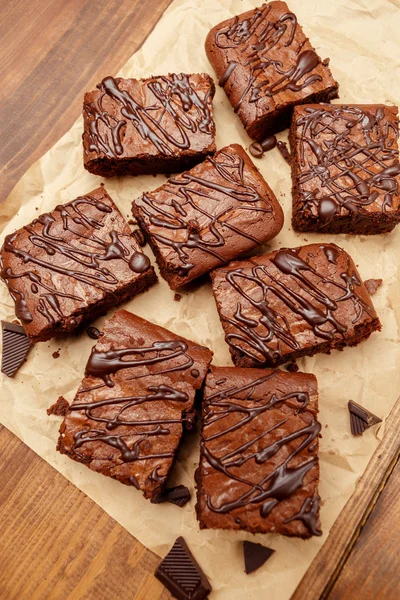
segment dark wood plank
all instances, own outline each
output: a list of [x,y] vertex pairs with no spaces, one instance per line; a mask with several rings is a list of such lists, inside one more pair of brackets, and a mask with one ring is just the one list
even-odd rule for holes
[[[396,464],[400,454],[399,432],[400,428],[400,399],[398,399],[386,421],[384,437],[380,443],[369,463],[366,470],[357,483],[356,490],[347,503],[334,524],[325,543],[313,561],[293,595],[291,600],[314,600],[318,598],[327,598],[345,563],[353,549],[362,528],[371,514],[378,499]],[[373,552],[363,569],[370,570],[370,562],[376,559]],[[374,583],[376,593],[380,588],[381,582],[377,579]],[[359,596],[350,596],[346,598],[359,598]],[[388,528],[392,527],[388,521]]]
[[0,514],[1,532],[0,555],[0,598],[7,600],[37,600],[91,598],[98,600],[117,598],[124,600],[168,600],[172,596],[152,575],[159,559],[144,547],[91,500],[5,428],[0,425]]
[[398,462],[375,507],[365,525],[329,596],[329,600],[344,600],[348,598],[357,598],[357,600],[398,600],[400,596],[400,556],[399,552],[400,544],[400,462]]
[[106,75],[116,73],[127,60],[141,45],[172,0],[48,0],[14,0],[0,3],[0,55],[2,59],[2,84],[0,88],[0,203],[5,198],[30,165],[49,149],[71,126],[80,113],[84,90],[90,89]]

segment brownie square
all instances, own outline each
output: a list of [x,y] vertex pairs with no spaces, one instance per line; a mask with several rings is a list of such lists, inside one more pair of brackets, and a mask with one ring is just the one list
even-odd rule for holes
[[399,193],[400,175],[397,107],[381,105],[305,105],[294,109],[289,138],[292,155],[293,209],[292,223],[296,231],[333,233],[374,234],[391,231],[400,221],[400,198]]
[[254,533],[272,532],[304,538],[320,534],[318,483],[319,479],[318,440],[321,426],[317,419],[318,407],[317,381],[314,375],[268,370],[212,367],[206,378],[200,463],[196,476],[198,489],[196,511],[201,528],[244,530]]
[[338,97],[338,85],[327,66],[327,60],[322,61],[313,48],[294,15],[285,2],[274,1],[218,24],[208,34],[205,45],[207,55],[219,79],[219,85],[223,87],[235,111],[240,118],[249,136],[258,141],[289,126],[292,110],[295,105],[313,102],[327,102]]
[[215,151],[215,125],[213,119],[212,102],[216,87],[208,74],[185,74],[181,73],[147,78],[142,80],[105,77],[95,90],[85,94],[83,109],[84,128],[83,139],[84,167],[93,174],[104,176],[169,173],[189,168]]
[[241,146],[232,143],[189,171],[175,177],[153,192],[146,193],[134,201],[132,210],[155,254],[161,273],[173,290],[221,265],[266,242],[278,234],[283,224],[283,212],[274,194]]
[[156,282],[157,278],[148,258],[141,250],[124,218],[104,188],[100,187],[87,194],[63,205],[58,205],[52,212],[41,215],[30,224],[6,237],[1,252],[1,275],[15,304],[15,313],[22,323],[28,337],[32,342],[44,341],[60,333],[70,332],[84,321],[90,320],[143,291]]
[[213,291],[219,314],[234,364],[241,367],[275,366],[305,356],[311,356],[319,352],[328,353],[333,349],[342,349],[346,346],[355,346],[375,331],[382,328],[366,287],[360,277],[352,259],[344,250],[333,244],[313,244],[291,249],[284,249],[243,261],[230,263],[227,267],[212,271]]
[[155,501],[162,491],[175,459],[185,424],[190,428],[193,424],[195,392],[201,388],[213,353],[206,348],[180,337],[125,310],[119,310],[107,321],[87,363],[85,376],[72,404],[61,426],[57,449],[62,453],[98,472],[140,489],[146,498]]

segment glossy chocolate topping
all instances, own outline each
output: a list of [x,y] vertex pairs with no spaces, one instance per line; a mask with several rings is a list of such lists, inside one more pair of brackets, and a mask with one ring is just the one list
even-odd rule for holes
[[360,278],[352,260],[344,251],[332,244],[314,245],[293,249],[284,249],[268,255],[256,257],[243,262],[232,263],[226,269],[222,268],[213,272],[213,289],[224,328],[226,341],[230,345],[233,357],[246,357],[249,361],[246,366],[264,364],[271,366],[285,362],[291,354],[309,350],[325,341],[333,345],[354,335],[356,327],[377,318],[367,291]]
[[[234,528],[242,528],[254,531],[275,531],[305,537],[320,535],[318,503],[315,496],[318,473],[317,441],[321,428],[316,418],[317,402],[315,377],[302,374],[291,374],[278,371],[267,371],[225,368],[214,368],[207,378],[203,415],[201,486],[199,497],[201,520],[203,510],[205,523],[210,519],[210,526],[217,526],[218,516],[226,515],[221,524],[235,523]],[[228,375],[227,381],[222,384],[216,383],[222,373]],[[306,500],[312,503],[312,507],[305,506]]]
[[149,259],[141,252],[126,222],[104,189],[100,187],[89,194],[78,198],[66,204],[57,206],[53,212],[42,215],[19,231],[6,237],[2,250],[2,276],[15,303],[16,314],[21,320],[29,336],[39,334],[44,329],[55,326],[76,312],[99,300],[122,285],[127,285],[151,267]]
[[107,77],[97,86],[99,91],[91,92],[85,95],[84,111],[85,129],[83,138],[85,155],[92,158],[104,156],[111,159],[134,156],[142,154],[161,154],[170,156],[178,151],[205,148],[212,143],[215,129],[212,117],[213,84],[207,75],[188,75],[181,73],[141,80]]
[[81,462],[90,464],[92,468],[142,490],[146,497],[154,499],[161,492],[174,459],[180,441],[184,422],[188,419],[191,423],[195,390],[200,388],[211,358],[211,352],[131,314],[125,311],[118,311],[105,325],[104,330],[90,356],[86,368],[86,375],[60,431],[59,447],[60,451]]
[[360,105],[339,106],[310,105],[296,108],[293,123],[296,139],[296,181],[301,209],[319,221],[321,227],[328,226],[337,217],[350,216],[354,219],[361,215],[373,212],[390,213],[398,212],[400,203],[399,194],[400,173],[399,154],[397,145],[398,133],[397,109],[395,107]]
[[272,192],[240,146],[232,145],[221,150],[193,169],[169,181],[162,187],[137,199],[133,206],[134,215],[148,234],[150,243],[168,264],[167,269],[175,269],[177,275],[186,282],[224,263],[238,255],[266,241],[278,232],[282,225],[282,211]]
[[[331,75],[329,70],[316,53],[300,27],[295,16],[284,2],[270,2],[261,7],[247,12],[221,23],[212,29],[208,36],[206,43],[207,54],[219,77],[219,84],[224,87],[234,108],[248,129],[257,129],[257,120],[264,114],[275,111],[277,106],[283,106],[286,101],[290,105],[303,98],[337,86]],[[251,137],[261,140],[259,136],[250,131]]]

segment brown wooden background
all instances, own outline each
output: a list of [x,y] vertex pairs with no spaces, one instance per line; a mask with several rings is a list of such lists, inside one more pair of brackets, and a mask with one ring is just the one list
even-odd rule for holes
[[[141,45],[169,4],[171,0],[0,0],[0,58],[2,69],[0,92],[0,202],[4,200],[25,171],[67,131],[80,113],[83,92],[91,88],[106,75],[115,73]],[[152,575],[158,559],[89,499],[0,424],[0,600],[92,599],[167,600],[171,596]],[[332,600],[398,600],[400,596],[400,466],[397,461],[399,452],[400,408],[399,403],[388,421],[388,434],[376,453],[367,473],[295,594],[296,600],[328,597]]]

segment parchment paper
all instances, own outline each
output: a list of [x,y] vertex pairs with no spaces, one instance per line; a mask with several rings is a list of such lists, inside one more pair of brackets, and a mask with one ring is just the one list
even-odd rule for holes
[[[394,233],[370,237],[341,235],[329,237],[353,256],[363,278],[382,278],[384,283],[373,298],[384,329],[356,348],[300,360],[300,370],[317,374],[320,391],[320,419],[323,424],[321,446],[321,485],[323,537],[304,541],[277,536],[213,531],[199,531],[194,511],[194,499],[182,509],[172,505],[151,505],[138,491],[89,470],[54,451],[61,419],[46,416],[46,409],[61,395],[72,401],[93,342],[84,334],[37,344],[14,379],[1,378],[0,421],[96,502],[146,546],[163,556],[178,535],[182,534],[212,582],[214,600],[260,599],[281,600],[289,598],[317,552],[371,457],[383,433],[370,430],[356,439],[350,435],[347,401],[353,399],[382,417],[388,414],[398,395],[400,387],[399,302],[398,264],[400,260],[400,226]],[[333,74],[340,84],[340,102],[395,103],[400,101],[399,43],[400,7],[399,0],[288,0],[322,59],[330,56]],[[171,72],[213,72],[202,49],[208,29],[222,20],[259,5],[257,0],[175,0],[145,43],[119,73],[124,77],[140,77]],[[81,140],[82,124],[79,118],[70,131],[39,161],[23,177],[0,210],[1,243],[5,235],[24,225],[41,213],[97,187],[102,180],[83,170]],[[166,283],[160,278],[160,283],[127,304],[126,308],[177,333],[210,347],[214,352],[214,364],[231,364],[209,284],[205,283],[176,302]],[[290,228],[291,203],[289,167],[275,148],[256,163],[284,207],[286,221],[282,233],[270,244],[272,249],[328,239],[323,235],[295,235]],[[217,148],[236,141],[247,148],[250,142],[222,90],[218,87],[214,103],[217,132]],[[165,176],[106,180],[106,188],[126,216],[130,217],[130,201],[144,191],[154,189],[165,181]],[[244,538],[262,542],[277,551],[263,568],[249,576],[244,575],[241,542]],[[198,461],[198,440],[193,436],[185,440],[175,472],[176,479],[194,491],[193,473]],[[14,319],[13,306],[5,286],[0,284],[0,319]],[[61,356],[55,360],[51,354],[58,350]]]

